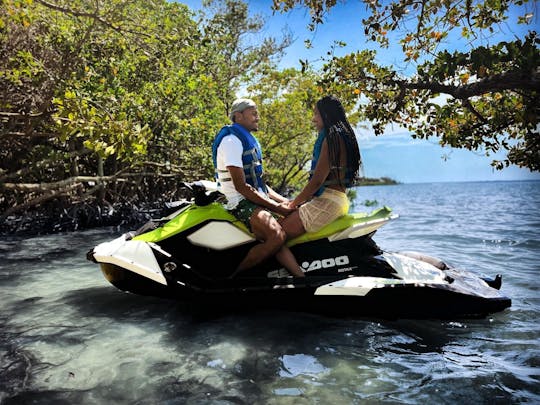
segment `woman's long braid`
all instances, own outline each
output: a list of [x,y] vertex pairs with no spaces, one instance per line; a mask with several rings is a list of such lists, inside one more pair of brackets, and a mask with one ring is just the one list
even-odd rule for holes
[[344,141],[346,152],[346,165],[353,182],[358,179],[361,162],[361,158],[354,131],[351,126],[346,117],[345,111],[340,101],[335,96],[326,96],[317,102],[317,107],[322,118],[324,125],[327,130],[327,140],[331,170],[335,177],[341,184],[340,167],[340,139]]

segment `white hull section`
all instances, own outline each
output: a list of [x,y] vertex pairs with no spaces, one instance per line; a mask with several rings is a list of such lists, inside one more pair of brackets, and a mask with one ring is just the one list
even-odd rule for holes
[[166,280],[152,251],[150,244],[142,241],[130,240],[126,241],[124,235],[110,242],[103,243],[95,247],[93,255],[95,260],[99,263],[110,263],[131,271],[161,284],[167,285]]
[[330,283],[317,288],[314,295],[348,296],[366,296],[372,289],[397,286],[410,285],[423,285],[448,284],[444,273],[440,270],[431,264],[402,255],[393,253],[385,253],[380,257],[387,261],[401,279],[395,279],[372,277],[352,277]]

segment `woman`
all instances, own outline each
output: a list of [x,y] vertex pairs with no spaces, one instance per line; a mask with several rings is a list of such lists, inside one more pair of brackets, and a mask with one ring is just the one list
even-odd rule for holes
[[346,193],[346,188],[351,186],[358,177],[361,160],[359,149],[354,132],[346,117],[344,108],[339,100],[333,96],[326,96],[318,101],[314,109],[313,123],[319,132],[318,137],[314,145],[310,181],[295,199],[289,202],[290,207],[299,207],[299,209],[282,220],[281,224],[290,239],[307,232],[315,232],[341,216],[347,214],[349,207],[349,203]]

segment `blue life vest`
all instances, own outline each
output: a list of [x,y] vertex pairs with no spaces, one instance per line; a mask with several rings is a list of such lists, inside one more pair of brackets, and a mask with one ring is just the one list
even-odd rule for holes
[[[326,136],[326,130],[324,127],[319,133],[313,149],[312,155],[310,175],[310,180],[313,175],[321,152],[323,142]],[[314,196],[319,196],[323,193],[325,188],[325,183],[315,192]]]
[[[311,164],[310,179],[312,177],[320,157],[322,146],[327,134],[326,128],[323,128],[319,133],[313,149]],[[316,196],[320,196],[325,190],[326,186],[334,184],[342,184],[349,188],[352,184],[352,173],[349,169],[341,167],[334,167],[330,169],[339,169],[340,172],[345,170],[345,177],[341,183],[339,179],[327,180],[322,185],[314,194]],[[347,148],[347,140],[345,143]]]
[[241,125],[236,123],[223,127],[216,136],[213,142],[212,149],[212,154],[215,171],[215,176],[218,182],[232,181],[230,176],[228,170],[218,170],[217,165],[217,151],[220,144],[224,137],[231,135],[235,136],[241,141],[243,149],[242,160],[246,182],[255,188],[261,190],[266,193],[267,189],[266,185],[263,179],[262,153],[260,145],[257,139]]

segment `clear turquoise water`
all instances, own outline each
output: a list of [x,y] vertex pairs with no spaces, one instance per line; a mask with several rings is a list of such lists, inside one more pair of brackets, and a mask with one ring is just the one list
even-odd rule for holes
[[358,188],[355,211],[371,210],[362,205],[365,199],[392,207],[401,217],[383,228],[373,238],[385,250],[419,250],[483,275],[503,274],[503,291],[514,300],[510,309],[482,320],[431,321],[359,319],[333,319],[297,313],[264,312],[205,319],[196,318],[181,304],[122,293],[107,283],[97,266],[85,260],[85,252],[98,243],[114,238],[121,230],[105,229],[21,239],[6,237],[0,239],[0,404],[105,404],[118,403],[143,404],[282,404],[445,403],[540,403],[540,281],[540,182],[499,182],[491,183],[441,183]]

